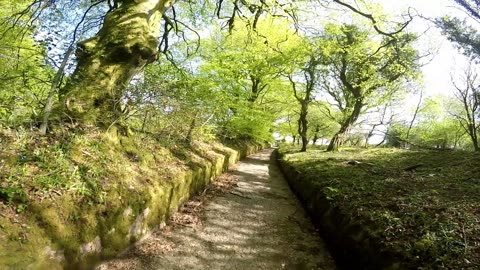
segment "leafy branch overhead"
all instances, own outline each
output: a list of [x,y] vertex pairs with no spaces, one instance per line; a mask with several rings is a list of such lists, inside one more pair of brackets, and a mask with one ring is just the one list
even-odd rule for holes
[[[41,1],[23,1],[14,12],[7,12],[0,31],[8,38],[21,34],[37,49],[37,62],[32,62],[32,67],[41,62],[47,75],[35,76],[41,72],[26,73],[19,64],[16,73],[7,70],[4,77],[25,82],[42,81],[20,107],[33,110],[30,114],[22,112],[24,121],[31,121],[45,133],[62,123],[77,127],[97,127],[108,130],[117,126],[147,130],[149,121],[159,121],[161,117],[169,118],[190,105],[191,113],[181,113],[186,126],[179,129],[179,137],[192,137],[195,132],[209,128],[213,136],[234,138],[244,135],[265,138],[286,124],[305,145],[323,130],[332,150],[346,142],[353,131],[359,128],[369,130],[365,136],[373,137],[370,127],[365,127],[369,113],[383,111],[383,119],[392,119],[383,108],[410,91],[410,85],[422,79],[419,73],[422,56],[415,48],[421,37],[409,32],[416,16],[410,7],[393,19],[374,3],[366,1],[333,0],[329,1],[245,0],[166,1],[152,0],[130,1],[95,0],[71,1],[67,0]],[[436,21],[443,24],[446,32],[471,55],[478,50],[476,30],[456,19]],[[307,22],[314,14],[339,12],[347,15],[349,23],[322,20],[322,16],[312,25]],[[14,91],[5,91],[5,119],[20,102],[15,99]],[[29,57],[27,52],[16,54],[12,51],[0,51],[8,61],[16,62],[15,57]],[[475,16],[473,1],[463,3],[470,15]],[[326,120],[330,123],[328,127],[318,122]],[[377,129],[385,128],[386,124],[375,125]],[[318,115],[309,117],[310,109]],[[37,106],[29,106],[37,100]]]
[[468,24],[466,21],[457,18],[447,17],[436,19],[436,24],[441,28],[445,36],[467,55],[474,58],[480,58],[480,35],[476,29]]

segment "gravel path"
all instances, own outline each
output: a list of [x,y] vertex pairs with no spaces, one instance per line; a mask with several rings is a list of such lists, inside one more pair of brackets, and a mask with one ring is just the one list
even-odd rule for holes
[[[297,270],[324,269],[336,269],[332,260],[324,244],[291,191],[275,163],[271,158],[272,149],[267,149],[242,160],[235,169],[228,172],[221,178],[236,180],[230,188],[190,203],[191,208],[182,210],[184,214],[173,218],[173,224],[154,233],[147,239],[130,250],[122,257],[103,264],[97,268],[102,270],[125,269],[166,269],[170,270],[191,269],[214,269],[218,270],[239,269],[293,269]],[[197,211],[196,207],[201,204],[202,211]]]

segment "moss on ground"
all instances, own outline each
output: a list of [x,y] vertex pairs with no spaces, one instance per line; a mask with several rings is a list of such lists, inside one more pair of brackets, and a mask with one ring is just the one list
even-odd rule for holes
[[[343,149],[337,152],[327,152],[318,148],[310,149],[305,153],[299,153],[297,147],[283,146],[279,149],[282,166],[290,178],[291,185],[304,202],[316,220],[327,229],[339,230],[343,233],[331,233],[338,239],[330,239],[338,243],[359,246],[346,248],[359,250],[358,256],[363,257],[363,263],[378,268],[401,269],[480,269],[480,155],[476,153],[457,151],[416,151],[393,149]],[[417,165],[421,165],[414,169],[406,169]],[[381,259],[387,256],[389,261]]]
[[191,145],[166,145],[160,140],[151,136],[134,134],[112,127],[107,133],[96,130],[72,131],[68,130],[58,131],[54,135],[43,137],[31,133],[5,132],[0,135],[0,247],[0,269],[15,269],[31,267],[40,269],[45,265],[53,265],[55,260],[58,267],[67,266],[85,269],[99,259],[114,256],[143,236],[145,232],[159,225],[189,197],[202,189],[206,184],[224,171],[232,159],[238,161],[240,148],[259,149],[259,144],[245,142],[239,143],[239,151],[221,144],[196,142]]

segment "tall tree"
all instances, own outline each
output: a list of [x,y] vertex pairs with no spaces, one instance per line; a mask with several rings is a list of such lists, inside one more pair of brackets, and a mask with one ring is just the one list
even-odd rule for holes
[[318,56],[311,55],[305,65],[301,70],[304,78],[303,83],[300,83],[294,79],[293,75],[289,74],[288,78],[291,84],[295,99],[296,99],[300,106],[300,112],[298,122],[298,133],[301,139],[302,143],[301,152],[305,152],[309,141],[308,134],[308,111],[310,103],[313,101],[316,86],[318,82],[318,69],[321,64],[321,62]]
[[329,151],[335,150],[343,141],[343,137],[356,122],[364,109],[374,105],[376,106],[385,102],[397,91],[401,89],[399,85],[402,80],[414,77],[418,69],[417,58],[417,53],[411,45],[415,38],[412,34],[400,33],[393,38],[388,36],[383,38],[380,42],[370,33],[355,25],[344,24],[339,26],[330,24],[326,28],[325,38],[329,53],[328,78],[323,80],[323,85],[326,92],[332,98],[343,115],[340,121],[340,129],[332,138],[327,149]]
[[302,45],[301,40],[285,19],[265,16],[261,21],[257,22],[256,29],[243,22],[236,22],[235,26],[229,34],[218,30],[208,41],[204,42],[201,50],[202,62],[200,69],[206,80],[211,80],[219,95],[225,96],[224,103],[229,105],[229,110],[225,112],[223,124],[225,128],[223,134],[228,137],[234,137],[245,132],[255,137],[270,138],[274,120],[281,114],[278,105],[284,94],[285,85],[280,75],[291,66],[292,53],[294,56]]

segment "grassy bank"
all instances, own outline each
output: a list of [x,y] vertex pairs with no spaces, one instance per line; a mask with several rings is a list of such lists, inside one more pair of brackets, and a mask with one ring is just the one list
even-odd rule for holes
[[56,135],[41,137],[34,133],[13,131],[0,134],[0,247],[0,269],[46,268],[87,268],[100,259],[114,256],[164,221],[190,196],[202,190],[204,186],[238,160],[242,156],[257,150],[262,146],[249,142],[239,142],[228,145],[212,142],[208,143],[196,142],[190,145],[165,141],[150,135],[131,134],[113,127],[107,133],[94,130],[55,132]]
[[346,260],[368,269],[480,269],[480,155],[468,152],[440,151],[415,151],[392,149],[343,149],[338,152],[328,153],[321,149],[311,149],[306,153],[297,153],[298,149],[283,145],[279,150],[281,164],[293,188],[302,200],[315,221],[324,231],[330,243],[336,249],[339,260]]

